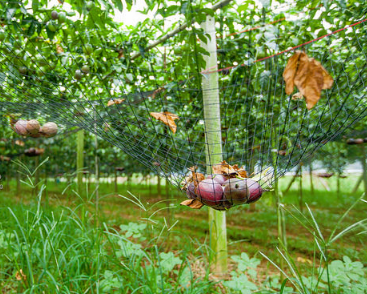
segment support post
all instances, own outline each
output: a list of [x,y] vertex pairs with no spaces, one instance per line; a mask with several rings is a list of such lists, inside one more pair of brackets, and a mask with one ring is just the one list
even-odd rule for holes
[[77,185],[78,189],[77,190],[80,196],[82,195],[83,189],[83,178],[84,158],[84,130],[81,130],[77,132]]
[[[222,158],[221,122],[220,117],[220,104],[218,84],[217,61],[217,53],[216,36],[215,21],[214,17],[207,16],[206,21],[200,24],[208,38],[207,43],[201,42],[201,46],[210,54],[203,57],[206,63],[204,70],[210,68],[211,73],[205,73],[202,78],[203,104],[205,127],[206,158],[207,170],[207,174],[212,174],[212,166],[221,162]],[[225,211],[219,211],[209,208],[209,219],[210,241],[211,255],[210,259],[212,271],[217,274],[223,274],[227,272],[227,245],[226,222],[226,215]]]

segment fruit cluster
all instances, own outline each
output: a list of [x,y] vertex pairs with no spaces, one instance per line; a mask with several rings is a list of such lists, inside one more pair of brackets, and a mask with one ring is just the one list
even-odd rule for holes
[[26,149],[24,152],[25,155],[29,157],[33,157],[41,155],[44,153],[44,149],[39,148],[35,148],[31,147],[33,148]]
[[35,138],[43,137],[48,138],[53,137],[57,134],[58,130],[58,126],[54,123],[53,122],[49,122],[45,123],[42,127],[38,121],[33,119],[33,120],[26,121],[28,120],[18,120],[12,127],[15,132],[19,135],[24,136],[29,136]]
[[[209,206],[217,210],[227,210],[235,205],[248,204],[257,201],[262,196],[263,190],[259,183],[253,179],[242,177],[237,172],[229,173],[224,172],[222,173],[205,176],[192,170],[192,174],[186,179],[188,180],[183,188],[186,192],[187,197],[192,200],[199,201],[201,204]],[[186,201],[182,204],[195,208],[199,208],[202,206],[195,204],[196,207],[191,206],[191,203],[186,203]],[[237,170],[241,173],[242,170]]]
[[356,138],[358,139],[350,138],[345,142],[349,145],[357,145],[365,143],[367,143],[367,138],[361,139],[363,138]]

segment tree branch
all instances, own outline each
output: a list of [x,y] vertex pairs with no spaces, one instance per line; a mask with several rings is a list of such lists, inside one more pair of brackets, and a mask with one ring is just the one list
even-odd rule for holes
[[[146,52],[164,42],[175,35],[184,30],[188,27],[188,23],[186,23],[182,25],[175,29],[171,32],[158,39],[158,40],[149,45],[145,48],[145,52]],[[215,5],[211,8],[214,12],[215,11],[229,4],[232,0],[223,0]],[[141,52],[137,52],[132,55],[130,59],[133,60],[141,56]],[[195,18],[193,18],[191,24],[195,22]]]

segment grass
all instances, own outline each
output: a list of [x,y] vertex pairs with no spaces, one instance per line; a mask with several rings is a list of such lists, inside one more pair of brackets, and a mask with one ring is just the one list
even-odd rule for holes
[[[143,209],[132,202],[114,194],[114,183],[101,183],[99,189],[100,200],[98,218],[95,213],[94,184],[90,184],[87,195],[80,197],[65,183],[58,183],[48,180],[46,189],[37,195],[33,188],[22,184],[20,195],[16,196],[15,181],[10,182],[1,192],[0,227],[1,277],[3,292],[8,293],[107,293],[113,289],[119,293],[221,293],[224,283],[215,283],[207,270],[208,240],[207,208],[191,210],[178,204],[185,198],[175,187],[168,187],[169,195],[158,195],[156,186],[138,184],[137,178],[129,185],[118,185],[118,194],[131,199],[130,192],[138,198]],[[263,285],[269,276],[278,275],[278,270],[268,261],[260,255],[259,250],[277,264],[281,261],[277,249],[277,219],[273,196],[269,191],[257,202],[255,211],[246,206],[235,207],[227,213],[229,256],[240,256],[243,252],[262,260],[257,269],[257,285]],[[329,236],[341,216],[362,194],[362,185],[355,195],[350,194],[358,177],[351,176],[341,180],[341,191],[337,194],[335,177],[325,180],[332,190],[327,192],[316,177],[314,195],[310,191],[308,175],[303,177],[303,199],[310,207],[323,235]],[[288,251],[298,262],[299,269],[306,273],[312,273],[315,247],[314,237],[295,219],[286,213]],[[367,253],[365,249],[366,234],[349,233],[332,244],[328,251],[330,260],[337,260],[347,256],[354,260],[359,260],[366,267]],[[299,204],[299,183],[298,179],[287,194],[281,197],[285,207],[291,211]],[[365,203],[354,208],[342,222],[344,228],[366,217]],[[284,177],[280,182],[280,191],[287,187],[291,177]],[[238,270],[238,264],[231,259],[230,270]],[[21,269],[26,278],[22,278]],[[162,192],[167,191],[163,185]]]

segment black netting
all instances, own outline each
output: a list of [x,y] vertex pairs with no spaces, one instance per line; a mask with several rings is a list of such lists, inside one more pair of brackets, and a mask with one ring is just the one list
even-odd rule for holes
[[[18,50],[15,45],[16,41],[10,29],[7,33],[7,42],[1,42],[0,67],[0,86],[2,94],[0,100],[0,111],[2,122],[6,124],[5,114],[17,115],[23,119],[41,118],[45,121],[52,121],[65,128],[77,126],[97,135],[121,149],[152,170],[168,178],[175,186],[180,186],[187,174],[189,167],[198,166],[197,172],[206,173],[205,128],[201,83],[206,74],[197,69],[187,68],[186,72],[163,69],[148,59],[140,66],[127,66],[123,80],[117,71],[105,76],[93,69],[95,64],[91,64],[91,70],[87,77],[78,82],[70,68],[73,63],[81,67],[85,61],[80,59],[78,54],[83,51],[84,44],[76,46],[68,42],[67,36],[58,43],[46,42],[36,37],[26,39],[29,51]],[[263,187],[268,187],[288,170],[295,166],[304,158],[337,136],[348,127],[366,115],[366,86],[367,74],[366,59],[367,37],[366,21],[343,31],[343,38],[337,33],[306,45],[301,48],[310,56],[321,62],[334,79],[333,88],[322,91],[322,98],[312,110],[307,110],[304,100],[295,99],[285,94],[285,86],[282,74],[292,51],[277,55],[262,61],[219,71],[219,83],[221,122],[222,154],[224,160],[232,165],[236,164],[254,176],[261,175],[259,182]],[[177,132],[173,133],[166,125],[151,116],[150,112],[166,112],[174,113],[180,118],[176,120]],[[13,24],[20,30],[31,26],[31,21]],[[108,102],[123,99],[122,103],[108,106]],[[199,59],[200,52],[194,48],[192,53]],[[107,44],[102,50],[110,50]],[[167,85],[161,81],[172,81]],[[59,65],[54,68],[50,63]],[[64,49],[56,49],[59,45]]]

